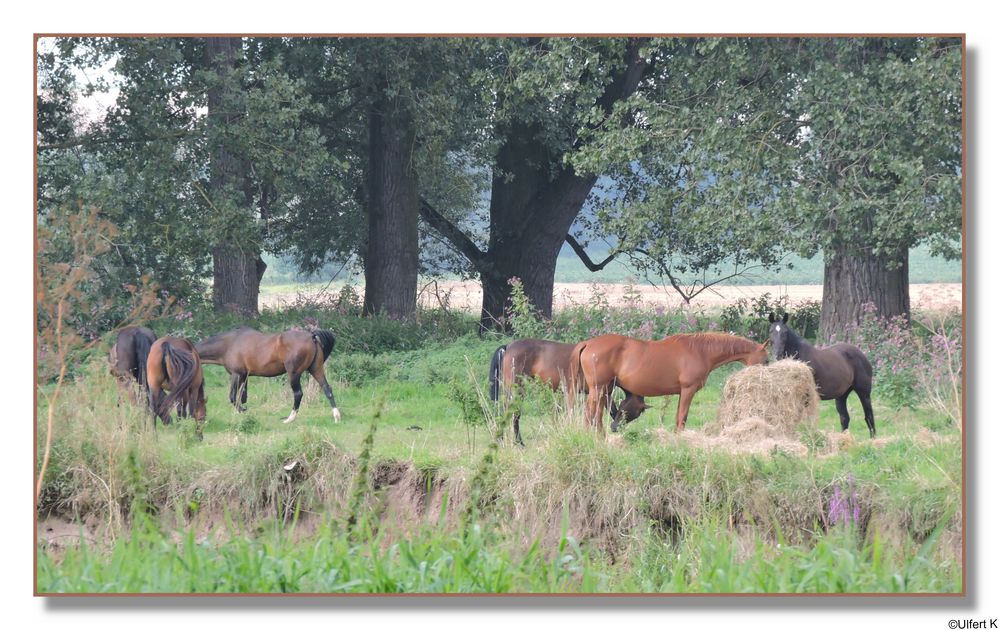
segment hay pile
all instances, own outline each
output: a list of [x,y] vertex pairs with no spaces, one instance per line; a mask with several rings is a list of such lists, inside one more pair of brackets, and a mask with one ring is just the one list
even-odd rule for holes
[[750,366],[733,374],[724,385],[721,403],[714,422],[705,426],[704,433],[715,446],[721,446],[735,452],[747,452],[766,453],[776,448],[795,455],[807,454],[807,447],[798,439],[797,428],[802,423],[814,424],[817,418],[819,399],[811,370],[805,363],[787,359],[769,365]]

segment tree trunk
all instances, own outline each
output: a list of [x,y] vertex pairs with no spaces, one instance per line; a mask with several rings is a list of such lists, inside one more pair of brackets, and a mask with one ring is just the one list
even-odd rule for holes
[[[213,263],[213,305],[216,312],[234,311],[246,315],[257,315],[258,309],[259,287],[266,265],[261,258],[259,246],[248,240],[244,242],[222,242],[212,247]],[[249,191],[246,163],[230,150],[221,133],[222,141],[210,152],[210,175],[209,194],[213,205],[219,208],[233,205],[246,215],[246,222],[252,222],[252,195]],[[224,79],[235,67],[237,53],[241,45],[241,38],[205,38],[205,65]],[[208,89],[207,95],[209,119],[224,127],[234,122],[235,114],[218,114],[226,111],[229,99],[229,88],[220,83]]]
[[415,316],[419,255],[419,237],[418,233],[419,201],[414,158],[415,133],[412,115],[401,98],[378,95],[370,113],[368,239],[365,257],[365,287],[364,310],[366,314],[384,313],[395,318],[406,318]]
[[819,336],[823,341],[843,340],[848,330],[861,321],[867,304],[872,304],[878,316],[887,318],[902,316],[908,321],[910,316],[910,305],[908,287],[908,248],[903,248],[893,255],[876,255],[851,250],[845,243],[839,243],[825,250],[823,295]]
[[540,132],[536,127],[515,123],[506,137],[506,141],[498,154],[490,203],[490,232],[489,247],[479,268],[483,284],[483,300],[480,321],[480,329],[507,328],[505,314],[510,302],[511,290],[510,280],[515,277],[520,279],[526,296],[539,317],[550,318],[552,314],[554,282],[557,258],[570,228],[597,179],[594,175],[579,176],[569,167],[558,163],[557,156],[548,155],[537,136]]
[[213,304],[216,312],[236,312],[245,315],[257,315],[260,281],[267,266],[258,254],[220,246],[213,249]]

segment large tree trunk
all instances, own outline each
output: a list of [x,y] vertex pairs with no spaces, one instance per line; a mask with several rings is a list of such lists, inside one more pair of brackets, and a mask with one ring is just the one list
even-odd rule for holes
[[860,322],[867,304],[872,304],[878,316],[890,318],[903,315],[907,322],[911,314],[908,287],[908,249],[904,248],[892,255],[878,255],[853,250],[845,243],[837,243],[825,251],[823,295],[819,336],[822,340],[829,341],[837,339],[842,340],[850,328]]
[[[259,287],[266,265],[261,258],[259,247],[248,241],[239,243],[223,242],[213,246],[213,305],[216,312],[233,311],[246,315],[258,314]],[[210,153],[210,197],[217,208],[233,205],[246,215],[246,221],[252,222],[252,196],[249,191],[246,164],[227,147],[223,139]],[[241,42],[240,38],[206,38],[205,53],[205,66],[224,78],[234,69]],[[226,113],[229,88],[217,83],[207,92],[209,119],[220,125],[228,125],[234,121],[234,114]]]
[[402,99],[378,95],[370,113],[368,239],[365,257],[365,289],[364,310],[366,314],[384,313],[396,319],[415,316],[419,255],[418,219],[419,215],[418,187],[414,161],[415,130],[412,116]]
[[558,164],[557,156],[548,155],[535,127],[514,123],[497,157],[496,173],[493,178],[490,206],[490,234],[489,247],[480,266],[483,285],[483,299],[480,323],[481,329],[506,328],[505,314],[510,302],[512,278],[520,278],[525,294],[539,317],[548,318],[552,316],[554,280],[557,258],[570,227],[580,211],[596,180],[594,175],[579,176],[569,167]]

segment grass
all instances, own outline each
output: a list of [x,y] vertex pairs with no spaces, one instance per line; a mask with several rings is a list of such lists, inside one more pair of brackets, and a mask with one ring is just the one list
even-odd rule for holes
[[[99,355],[81,370],[60,403],[52,459],[43,494],[43,512],[82,523],[97,545],[40,545],[38,589],[44,592],[582,592],[869,592],[960,591],[960,435],[930,409],[895,409],[874,395],[880,442],[868,440],[858,400],[850,399],[855,442],[831,456],[743,455],[707,451],[662,436],[674,426],[675,399],[651,399],[653,407],[612,442],[597,437],[557,395],[535,388],[523,403],[524,450],[491,439],[499,419],[489,404],[473,418],[455,401],[481,399],[489,359],[498,342],[467,336],[413,350],[335,353],[326,366],[344,421],[335,425],[323,394],[309,383],[296,423],[283,425],[292,401],[286,378],[250,378],[248,412],[236,413],[228,403],[228,378],[219,366],[205,367],[209,420],[200,443],[187,419],[151,432],[146,414],[117,402],[118,393]],[[687,427],[696,431],[714,418],[724,381],[739,365],[717,369],[693,401]],[[848,527],[829,522],[831,496],[853,487],[860,517]],[[824,402],[816,429],[802,438],[820,452],[839,422],[833,403]],[[290,461],[300,463],[300,478],[281,472]],[[358,527],[346,528],[347,515],[358,512]]]

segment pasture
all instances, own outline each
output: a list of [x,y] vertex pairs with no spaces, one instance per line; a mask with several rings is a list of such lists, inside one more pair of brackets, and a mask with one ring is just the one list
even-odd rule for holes
[[[843,436],[833,401],[821,403],[818,423],[797,433],[808,454],[799,457],[782,451],[740,452],[698,439],[717,413],[722,384],[741,364],[721,367],[693,399],[684,436],[672,432],[677,397],[648,399],[653,408],[618,434],[596,435],[561,394],[531,387],[520,405],[525,448],[515,447],[508,425],[500,442],[493,437],[509,418],[487,402],[487,368],[492,351],[506,339],[461,334],[461,317],[449,332],[440,321],[419,341],[379,339],[377,326],[349,338],[341,331],[326,370],[344,420],[334,425],[323,392],[309,380],[297,421],[282,425],[292,399],[286,378],[250,378],[247,412],[237,414],[228,401],[228,376],[219,366],[205,366],[208,421],[198,442],[190,418],[152,432],[146,413],[122,403],[102,352],[95,352],[60,396],[39,521],[38,591],[271,592],[958,592],[962,590],[961,429],[928,405],[897,406],[873,389],[879,438],[869,439],[858,400],[850,399],[851,433]],[[266,313],[258,326],[277,330],[296,321],[294,312]],[[51,388],[41,387],[38,417],[44,417]],[[343,316],[334,329],[360,320]],[[44,442],[45,423],[39,422],[39,449]]]

